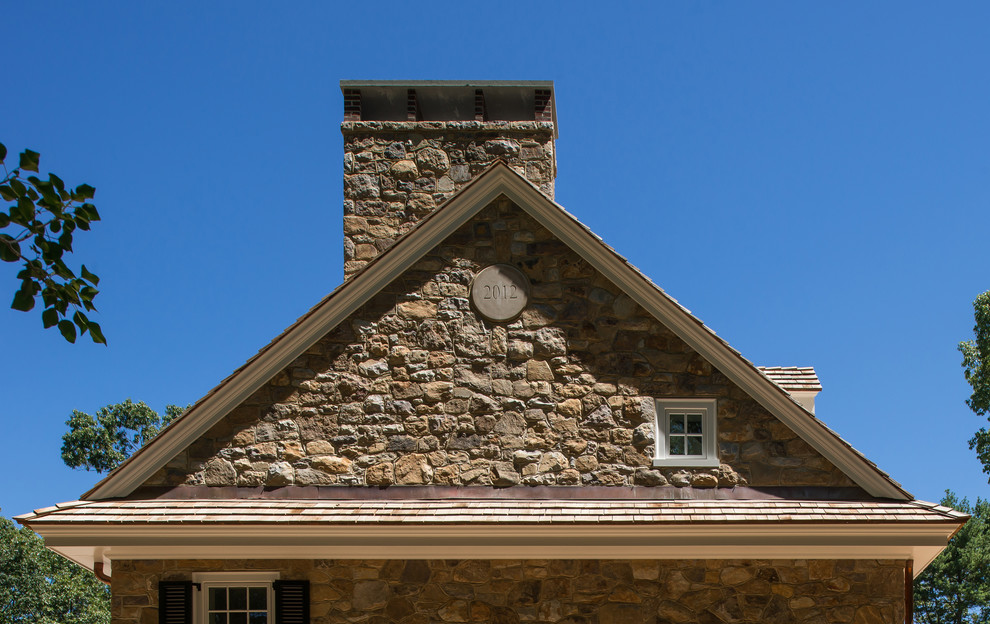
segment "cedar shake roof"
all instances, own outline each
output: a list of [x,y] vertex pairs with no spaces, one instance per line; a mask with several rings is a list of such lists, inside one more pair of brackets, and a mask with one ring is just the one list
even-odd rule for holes
[[775,367],[761,366],[757,368],[780,387],[788,392],[820,392],[822,388],[820,381],[813,367]]
[[199,525],[203,526],[256,524],[301,525],[373,525],[396,524],[439,525],[461,524],[536,525],[668,524],[699,523],[716,525],[766,523],[812,524],[833,523],[935,523],[962,524],[969,516],[936,504],[919,501],[657,500],[389,500],[227,500],[74,501],[15,517],[21,523],[41,530],[47,525]]

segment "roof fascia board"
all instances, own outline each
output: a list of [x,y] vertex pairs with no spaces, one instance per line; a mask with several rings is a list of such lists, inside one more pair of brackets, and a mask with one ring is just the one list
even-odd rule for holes
[[60,524],[28,523],[51,544],[87,546],[160,545],[211,543],[222,545],[238,545],[250,542],[273,545],[314,545],[320,540],[360,540],[385,542],[463,540],[474,542],[502,539],[534,539],[549,543],[603,539],[634,542],[745,545],[767,542],[784,545],[825,545],[837,543],[933,545],[947,540],[960,525],[960,521],[920,522],[870,522],[794,523],[760,522],[682,523],[678,524],[619,522],[589,526],[532,524],[498,525],[470,523],[433,524],[406,522],[384,525],[341,523],[284,524],[271,522],[206,525],[199,523],[142,523]]
[[221,384],[214,395],[162,434],[81,498],[91,500],[126,496],[181,450],[207,431],[212,425],[395,278],[502,193],[569,246],[670,329],[871,495],[898,500],[913,499],[824,425],[645,276],[634,269],[577,220],[506,165],[499,162],[466,187],[375,262],[315,307],[313,312],[225,384]]
[[[787,560],[829,559],[836,560],[912,560],[915,578],[926,568],[945,546],[890,546],[834,545],[801,547],[769,545],[738,546],[642,545],[628,546],[579,544],[569,546],[529,545],[492,545],[440,546],[432,544],[412,544],[405,546],[358,546],[344,544],[337,546],[262,546],[252,545],[229,547],[204,545],[160,547],[115,547],[104,552],[112,560],[154,560],[297,559],[379,559],[384,560],[487,559],[605,559],[694,560],[701,559],[724,560],[766,559]],[[92,571],[94,561],[103,561],[104,553],[100,548],[52,546],[46,547]]]
[[197,527],[193,526],[68,526],[40,528],[48,547],[91,569],[93,561],[139,559],[334,559],[412,559],[461,558],[487,559],[552,558],[706,559],[913,559],[917,575],[944,547],[955,525],[939,523],[907,526],[893,524],[782,526],[776,524],[731,526],[683,525],[672,527],[615,524],[594,527],[542,526],[480,527],[469,525],[430,527],[412,525],[373,527],[351,525],[294,527],[288,532],[282,525]]

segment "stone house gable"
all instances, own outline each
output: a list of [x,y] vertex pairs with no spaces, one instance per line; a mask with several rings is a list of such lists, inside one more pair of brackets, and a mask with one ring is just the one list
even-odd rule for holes
[[[468,622],[582,624],[717,622],[911,622],[911,579],[934,558],[967,517],[949,509],[917,500],[813,416],[818,383],[812,369],[758,369],[553,201],[556,124],[551,81],[344,81],[344,282],[80,499],[16,518],[45,537],[48,546],[111,583],[114,624],[245,620],[292,624]],[[521,308],[509,305],[505,279],[525,292]],[[476,298],[486,283],[503,307]]]
[[[498,197],[420,259],[145,482],[146,486],[389,486],[393,485],[566,486],[857,486],[847,476],[504,194]],[[718,468],[653,467],[656,398],[717,398]],[[509,264],[521,270],[533,285],[529,304],[517,320],[506,324],[488,322],[473,310],[467,294],[477,271],[492,264]]]

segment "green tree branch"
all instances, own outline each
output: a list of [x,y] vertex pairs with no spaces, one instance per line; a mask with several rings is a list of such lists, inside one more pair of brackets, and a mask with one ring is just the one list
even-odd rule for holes
[[99,278],[82,265],[79,276],[64,262],[63,255],[72,252],[74,232],[89,230],[92,222],[99,221],[100,217],[94,205],[88,201],[94,197],[95,189],[85,183],[67,191],[63,181],[51,172],[46,181],[24,172],[38,172],[40,155],[30,150],[21,152],[18,167],[9,172],[5,163],[8,149],[0,142],[0,165],[3,169],[3,177],[0,181],[0,197],[5,203],[0,210],[0,261],[18,263],[22,266],[17,276],[21,283],[13,298],[11,308],[23,311],[33,310],[39,294],[43,303],[42,320],[45,328],[56,326],[67,341],[75,342],[77,336],[88,332],[93,342],[106,344],[106,340],[98,323],[89,319],[86,312],[96,311],[93,301],[98,293]]
[[[964,357],[962,363],[965,377],[973,391],[966,404],[978,415],[987,416],[990,411],[990,290],[979,295],[973,302],[975,323],[974,328],[974,339],[958,343],[958,348]],[[984,427],[979,430],[969,442],[970,448],[975,450],[983,466],[983,472],[990,474],[990,432]]]

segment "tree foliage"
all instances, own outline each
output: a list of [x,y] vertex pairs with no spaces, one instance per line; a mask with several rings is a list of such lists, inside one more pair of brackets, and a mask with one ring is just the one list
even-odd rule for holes
[[[974,390],[966,403],[977,415],[986,416],[990,413],[990,290],[979,295],[973,302],[975,322],[973,340],[961,342],[958,347],[963,356],[962,366],[965,370],[965,378]],[[986,473],[990,474],[990,432],[983,426],[969,442],[971,449],[975,449]]]
[[130,398],[121,403],[109,405],[99,409],[94,416],[75,410],[66,424],[69,430],[63,435],[62,458],[65,464],[72,468],[83,468],[100,472],[109,472],[118,466],[135,451],[144,445],[183,412],[184,408],[173,405],[166,406],[164,413],[160,415],[143,402],[134,403]]
[[0,516],[0,622],[34,624],[110,624],[110,589],[93,576],[90,572],[45,548],[43,540],[27,528],[16,528],[11,520]]
[[23,311],[33,310],[39,294],[43,303],[42,320],[45,328],[56,326],[67,341],[75,342],[77,336],[88,332],[93,342],[107,344],[99,324],[87,318],[86,312],[93,311],[99,278],[82,265],[78,277],[62,258],[72,251],[74,234],[77,230],[88,231],[92,222],[101,219],[91,200],[96,190],[87,184],[78,185],[74,190],[67,189],[63,181],[51,172],[46,181],[25,172],[38,173],[40,154],[27,149],[20,153],[19,166],[8,172],[5,162],[8,149],[0,142],[0,164],[3,168],[3,177],[0,181],[0,196],[4,203],[0,208],[0,260],[20,264],[21,268],[17,276],[21,281],[10,308]]
[[924,571],[915,581],[914,589],[916,621],[922,624],[990,624],[990,502],[980,499],[972,506],[966,498],[960,499],[952,492],[947,490],[941,504],[969,514],[971,518],[950,541],[947,547]]

